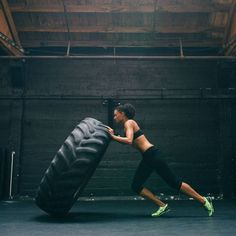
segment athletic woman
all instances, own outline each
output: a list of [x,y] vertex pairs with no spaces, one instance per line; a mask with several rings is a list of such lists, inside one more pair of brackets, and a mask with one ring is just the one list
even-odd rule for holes
[[169,167],[167,163],[159,155],[159,149],[149,142],[144,134],[135,120],[133,120],[135,113],[135,109],[133,105],[127,103],[127,104],[117,106],[114,111],[114,119],[117,123],[121,123],[124,128],[125,136],[123,137],[114,134],[114,130],[108,126],[108,130],[110,134],[112,139],[118,142],[131,145],[140,151],[142,155],[142,159],[135,173],[132,184],[132,188],[135,193],[152,201],[159,206],[158,210],[152,214],[153,217],[157,217],[162,215],[170,210],[167,203],[166,204],[159,199],[149,190],[143,186],[145,182],[152,172],[154,171],[166,181],[169,186],[177,190],[182,192],[200,202],[205,208],[208,212],[208,216],[212,216],[214,210],[211,199],[202,196],[194,190],[191,186],[186,183],[179,180],[172,171]]

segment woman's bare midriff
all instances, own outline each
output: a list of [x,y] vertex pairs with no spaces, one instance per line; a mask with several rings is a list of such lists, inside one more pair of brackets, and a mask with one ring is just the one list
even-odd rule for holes
[[143,153],[144,152],[149,148],[153,146],[155,146],[149,142],[146,138],[145,135],[142,135],[140,136],[136,139],[134,140],[132,146],[133,144],[133,148],[134,147]]

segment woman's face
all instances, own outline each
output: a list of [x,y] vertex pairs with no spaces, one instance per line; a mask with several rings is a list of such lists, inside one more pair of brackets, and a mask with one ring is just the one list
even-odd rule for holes
[[117,110],[114,110],[114,120],[118,123],[119,123],[123,120],[125,115],[123,114],[125,113]]

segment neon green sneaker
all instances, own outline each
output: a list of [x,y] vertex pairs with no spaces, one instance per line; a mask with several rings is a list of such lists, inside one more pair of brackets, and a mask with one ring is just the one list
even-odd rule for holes
[[208,212],[208,216],[212,216],[214,212],[214,209],[211,198],[209,197],[204,197],[205,201],[204,206],[205,208]]
[[169,209],[168,204],[167,204],[163,207],[159,207],[159,209],[151,215],[153,216],[151,217],[158,217],[170,211],[170,207]]

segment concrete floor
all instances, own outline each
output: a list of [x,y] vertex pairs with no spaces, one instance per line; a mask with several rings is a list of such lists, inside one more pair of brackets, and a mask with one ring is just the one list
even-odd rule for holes
[[200,236],[207,235],[236,235],[236,200],[222,200],[214,201],[215,213],[213,217],[208,217],[206,212],[198,202],[192,201],[177,200],[168,202],[172,211],[159,218],[150,218],[150,214],[158,208],[152,203],[144,200],[120,201],[77,201],[66,218],[52,218],[38,208],[33,201],[4,201],[0,202],[0,235],[3,236],[50,236],[56,236],[63,235],[67,236],[74,235],[87,235],[102,236],[107,235],[111,236],[136,235],[140,235],[144,236],[151,235],[196,235]]

